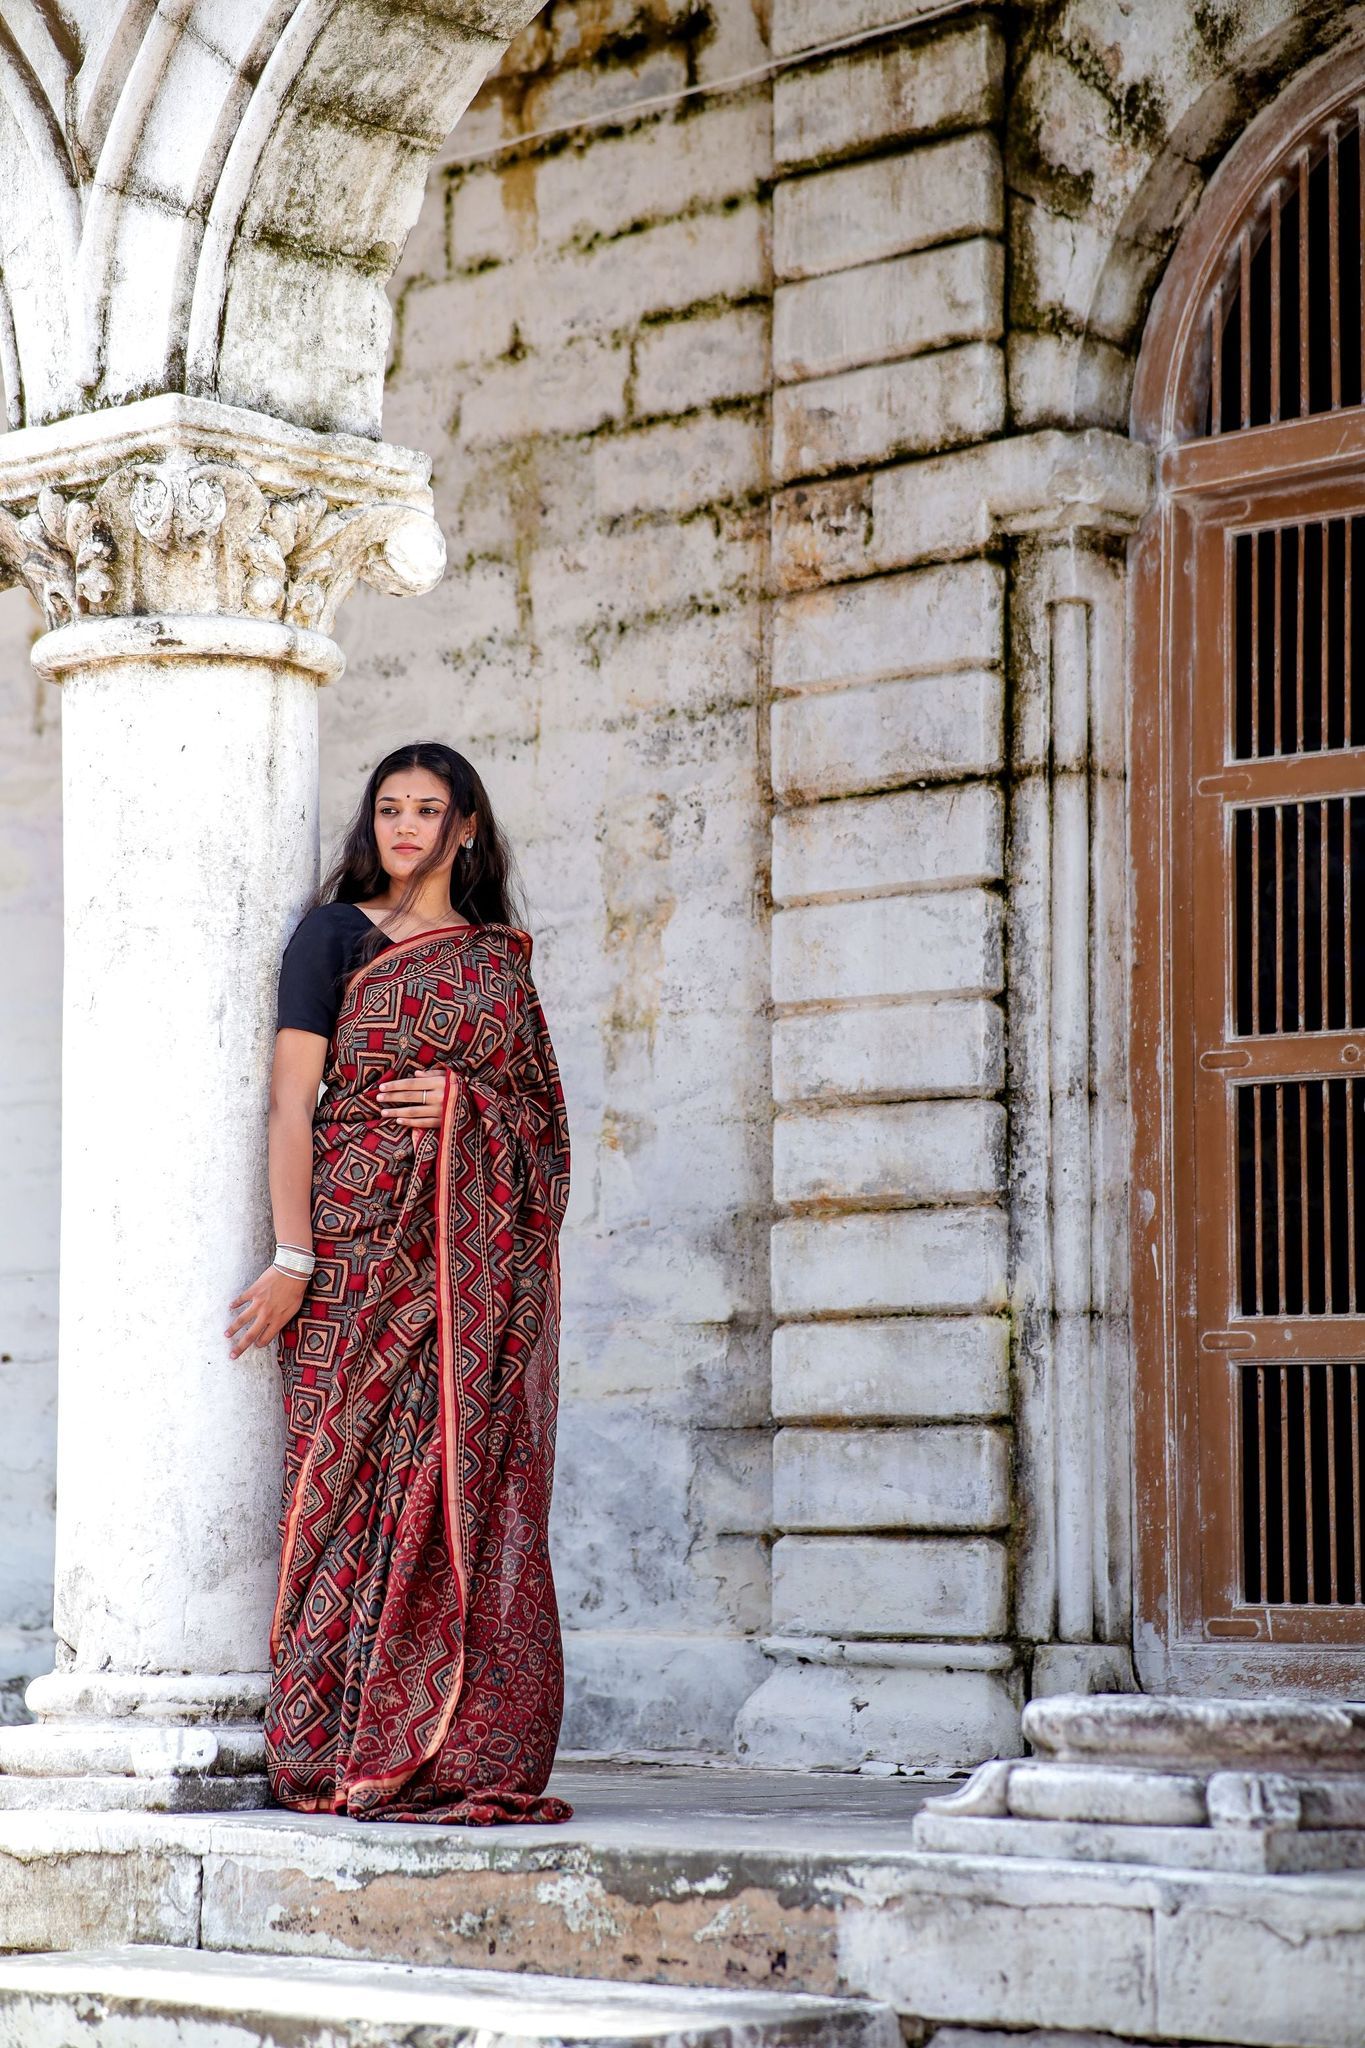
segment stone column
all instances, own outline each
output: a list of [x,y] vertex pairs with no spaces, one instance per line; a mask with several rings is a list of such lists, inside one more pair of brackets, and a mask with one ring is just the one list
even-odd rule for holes
[[279,1407],[273,1356],[256,1352],[234,1363],[222,1334],[228,1299],[262,1267],[271,1243],[265,1169],[266,1091],[279,952],[315,881],[317,852],[316,688],[340,675],[343,656],[328,634],[337,605],[358,577],[395,592],[429,589],[444,566],[423,457],[347,436],[320,436],[210,401],[164,397],[5,438],[0,464],[0,554],[42,601],[51,629],[35,645],[35,665],[63,687],[65,930],[62,1259],[55,1671],[29,1688],[37,1726],[0,1732],[0,1805],[202,1808],[261,1804],[265,1791],[260,1725],[277,1549]]

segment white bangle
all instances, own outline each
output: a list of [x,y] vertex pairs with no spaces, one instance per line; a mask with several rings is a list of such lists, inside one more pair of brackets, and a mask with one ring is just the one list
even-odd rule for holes
[[276,1244],[273,1264],[277,1269],[293,1277],[310,1278],[316,1266],[315,1254],[294,1247]]

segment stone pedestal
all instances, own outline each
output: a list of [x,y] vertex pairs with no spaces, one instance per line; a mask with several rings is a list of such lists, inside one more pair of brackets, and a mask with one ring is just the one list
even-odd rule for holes
[[275,976],[282,947],[315,882],[317,853],[316,687],[339,676],[343,657],[326,629],[357,576],[394,590],[429,588],[444,559],[420,457],[339,436],[317,436],[205,402],[165,399],[6,438],[0,468],[1,546],[8,567],[38,594],[53,628],[35,645],[35,665],[63,688],[65,935],[63,1075],[63,1185],[55,1672],[28,1688],[38,1726],[0,1731],[0,1808],[51,1805],[212,1809],[261,1803],[265,1794],[260,1726],[278,1542],[279,1404],[273,1353],[229,1359],[228,1302],[270,1257],[265,1141]]
[[984,1763],[960,1793],[927,1802],[913,1824],[916,1849],[978,1855],[1157,1865],[1175,1869],[1283,1873],[1365,1868],[1365,1703],[1320,1704],[1299,1699],[1247,1701],[1108,1695],[1054,1697],[1027,1707],[1022,1726],[1033,1757]]

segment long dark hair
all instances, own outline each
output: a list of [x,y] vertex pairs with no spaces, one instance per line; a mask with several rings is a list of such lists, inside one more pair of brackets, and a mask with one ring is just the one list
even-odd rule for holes
[[405,769],[422,768],[444,783],[450,799],[436,844],[429,856],[412,872],[394,916],[406,908],[422,882],[447,857],[458,828],[472,816],[477,827],[471,844],[456,856],[449,881],[452,908],[472,922],[518,925],[524,916],[513,858],[478,773],[464,756],[440,742],[420,742],[401,747],[386,755],[373,770],[333,865],[319,889],[318,901],[362,902],[385,892],[391,883],[380,859],[374,828],[375,808],[380,788],[388,777]]

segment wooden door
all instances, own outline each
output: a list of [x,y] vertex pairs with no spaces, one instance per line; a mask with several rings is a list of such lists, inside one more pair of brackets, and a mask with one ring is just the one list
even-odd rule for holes
[[1178,1689],[1315,1688],[1357,1696],[1365,1681],[1365,409],[1365,55],[1356,70],[1307,80],[1253,128],[1219,175],[1164,283],[1140,367],[1133,416],[1159,448],[1157,503],[1136,544],[1132,654],[1134,1320],[1137,1387],[1138,1653],[1146,1683]]
[[1209,1637],[1282,1644],[1364,1640],[1361,1377],[1365,1374],[1365,1214],[1357,1177],[1365,1167],[1365,886],[1352,890],[1352,859],[1365,845],[1365,482],[1338,478],[1206,503],[1194,523],[1196,605],[1186,720],[1189,756],[1186,888],[1191,918],[1175,982],[1178,1028],[1186,1037],[1189,1132],[1177,1267],[1184,1277],[1180,1345],[1195,1398],[1200,1532],[1198,1605]]

